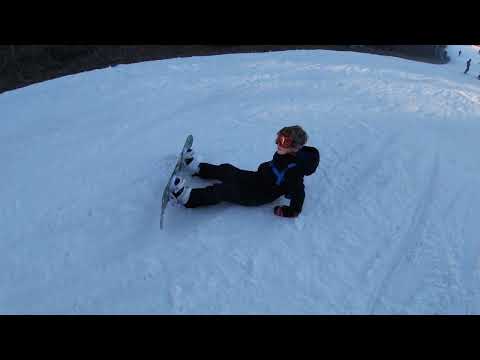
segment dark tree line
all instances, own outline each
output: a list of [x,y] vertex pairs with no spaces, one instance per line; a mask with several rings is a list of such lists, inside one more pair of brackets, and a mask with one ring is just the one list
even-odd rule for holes
[[62,76],[105,67],[150,60],[157,60],[178,57],[222,54],[244,52],[255,52],[297,49],[324,49],[357,51],[405,57],[427,62],[440,63],[449,61],[440,57],[438,47],[443,45],[345,45],[338,46],[326,45],[149,45],[143,46],[135,45],[4,45],[0,47],[0,93],[6,91]]

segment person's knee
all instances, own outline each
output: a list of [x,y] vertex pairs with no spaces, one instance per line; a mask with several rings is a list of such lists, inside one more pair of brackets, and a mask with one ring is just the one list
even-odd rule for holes
[[237,170],[233,165],[226,163],[219,165],[219,169],[220,173],[223,178],[222,180],[229,180],[235,175]]
[[220,164],[219,167],[223,170],[230,170],[234,169],[234,166],[228,163],[222,163],[224,164]]

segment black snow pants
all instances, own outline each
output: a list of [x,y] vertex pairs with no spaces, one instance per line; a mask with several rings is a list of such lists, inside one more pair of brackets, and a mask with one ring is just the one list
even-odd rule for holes
[[230,164],[213,165],[206,163],[200,163],[198,176],[204,179],[213,179],[221,181],[221,183],[211,185],[204,188],[196,188],[192,189],[189,200],[185,205],[188,208],[218,204],[223,201],[237,204],[245,206],[260,206],[272,202],[280,196],[277,191],[262,186],[257,173],[253,171],[241,170]]

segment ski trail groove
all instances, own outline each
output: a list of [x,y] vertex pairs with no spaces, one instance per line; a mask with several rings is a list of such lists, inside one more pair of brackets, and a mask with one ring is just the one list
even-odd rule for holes
[[350,204],[357,199],[364,186],[375,173],[375,170],[378,169],[380,163],[381,163],[387,148],[394,146],[400,135],[400,133],[394,133],[387,137],[376,149],[374,154],[368,158],[368,163],[363,168],[354,181],[339,186],[335,186],[334,190],[339,190],[343,193],[347,192],[347,194],[340,197],[330,194],[333,198],[340,199],[336,201],[332,201],[332,203],[337,203],[336,209],[332,213],[338,214],[349,204]]
[[434,199],[434,194],[437,186],[439,169],[439,161],[438,154],[435,154],[434,164],[428,181],[423,192],[419,198],[417,207],[412,217],[411,224],[402,240],[397,244],[397,248],[394,253],[388,270],[374,292],[376,293],[371,299],[368,312],[370,314],[374,314],[380,303],[387,289],[389,282],[400,266],[403,261],[411,258],[413,253],[421,244],[422,230],[426,224],[430,209]]

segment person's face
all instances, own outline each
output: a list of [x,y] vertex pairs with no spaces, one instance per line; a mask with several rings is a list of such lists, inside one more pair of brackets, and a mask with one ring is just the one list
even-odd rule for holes
[[296,152],[296,149],[292,147],[293,143],[293,142],[291,138],[287,136],[282,134],[278,134],[277,137],[276,141],[277,147],[277,153],[280,155],[291,154]]
[[277,153],[280,155],[292,154],[296,152],[294,149],[290,148],[283,148],[279,146],[277,146]]

